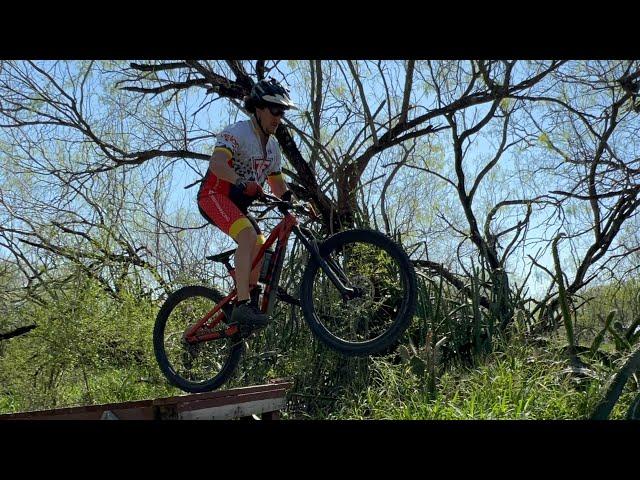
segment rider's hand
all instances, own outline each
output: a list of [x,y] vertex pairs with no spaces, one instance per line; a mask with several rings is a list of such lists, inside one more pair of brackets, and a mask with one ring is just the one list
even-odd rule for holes
[[264,196],[264,192],[260,184],[254,181],[240,181],[235,184],[240,188],[243,194],[250,197],[259,197]]
[[248,196],[250,197],[254,197],[258,196],[260,197],[264,196],[264,192],[260,184],[254,181],[251,181],[246,183],[246,185],[245,189],[243,193]]
[[281,200],[289,202],[292,201],[292,196],[293,194],[291,190],[287,190],[280,196]]

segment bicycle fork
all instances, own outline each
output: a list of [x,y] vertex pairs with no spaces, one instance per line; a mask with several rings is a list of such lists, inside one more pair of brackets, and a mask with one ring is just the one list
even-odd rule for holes
[[309,231],[308,235],[308,239],[301,227],[295,226],[293,230],[301,241],[307,248],[316,262],[338,290],[344,300],[349,300],[361,295],[357,288],[350,287],[346,285],[349,281],[346,275],[333,259],[329,258],[326,261],[320,254],[317,241]]

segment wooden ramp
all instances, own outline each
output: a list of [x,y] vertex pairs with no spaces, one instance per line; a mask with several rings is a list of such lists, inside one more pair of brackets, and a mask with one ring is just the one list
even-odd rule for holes
[[0,420],[224,420],[248,418],[278,419],[280,410],[286,406],[286,393],[293,383],[288,381],[275,381],[269,384],[196,394],[183,395],[171,397],[118,403],[74,407],[0,415]]

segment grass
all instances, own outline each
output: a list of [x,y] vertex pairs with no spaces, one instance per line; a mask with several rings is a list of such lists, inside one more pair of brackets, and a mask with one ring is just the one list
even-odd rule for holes
[[[566,342],[562,329],[554,334],[555,340],[543,346],[526,345],[521,334],[513,335],[508,345],[494,337],[494,352],[477,359],[474,368],[455,366],[462,358],[450,356],[445,370],[443,360],[428,355],[425,347],[445,335],[451,339],[449,347],[459,350],[479,312],[449,296],[440,284],[422,289],[416,321],[408,334],[415,339],[416,354],[405,348],[409,357],[347,358],[337,354],[313,339],[303,320],[276,322],[252,342],[235,379],[223,388],[256,384],[275,377],[292,377],[295,383],[289,409],[283,418],[338,419],[523,419],[540,420],[589,418],[614,370],[589,361],[597,378],[588,378],[578,384],[565,371],[569,364],[558,348]],[[40,326],[28,334],[3,343],[0,352],[0,413],[154,398],[181,394],[179,390],[169,386],[156,365],[151,344],[151,333],[157,305],[132,293],[117,303],[108,298],[93,284],[58,294],[63,297],[45,308],[31,305],[11,313],[17,318],[33,318]],[[630,382],[609,418],[623,419],[636,394]],[[577,324],[593,326],[587,333],[595,335],[602,327],[589,311],[588,319],[581,318]],[[598,344],[603,351],[611,346],[611,341]],[[591,344],[592,338],[586,334],[580,343]]]
[[[600,381],[590,381],[577,386],[563,371],[567,366],[566,361],[543,350],[537,350],[530,346],[511,345],[503,352],[489,355],[482,366],[474,369],[456,368],[444,374],[439,380],[435,395],[430,394],[423,386],[423,381],[414,375],[407,365],[393,365],[385,361],[379,361],[377,367],[377,384],[345,401],[340,410],[330,418],[342,419],[447,420],[477,420],[515,419],[519,420],[582,419],[588,418],[599,397]],[[622,404],[614,414],[614,418],[623,418],[625,411]]]

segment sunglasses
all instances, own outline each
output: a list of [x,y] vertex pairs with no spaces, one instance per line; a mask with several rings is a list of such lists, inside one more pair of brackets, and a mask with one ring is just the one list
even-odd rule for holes
[[283,107],[271,106],[267,106],[267,107],[271,114],[275,117],[284,117],[286,109],[282,108]]

